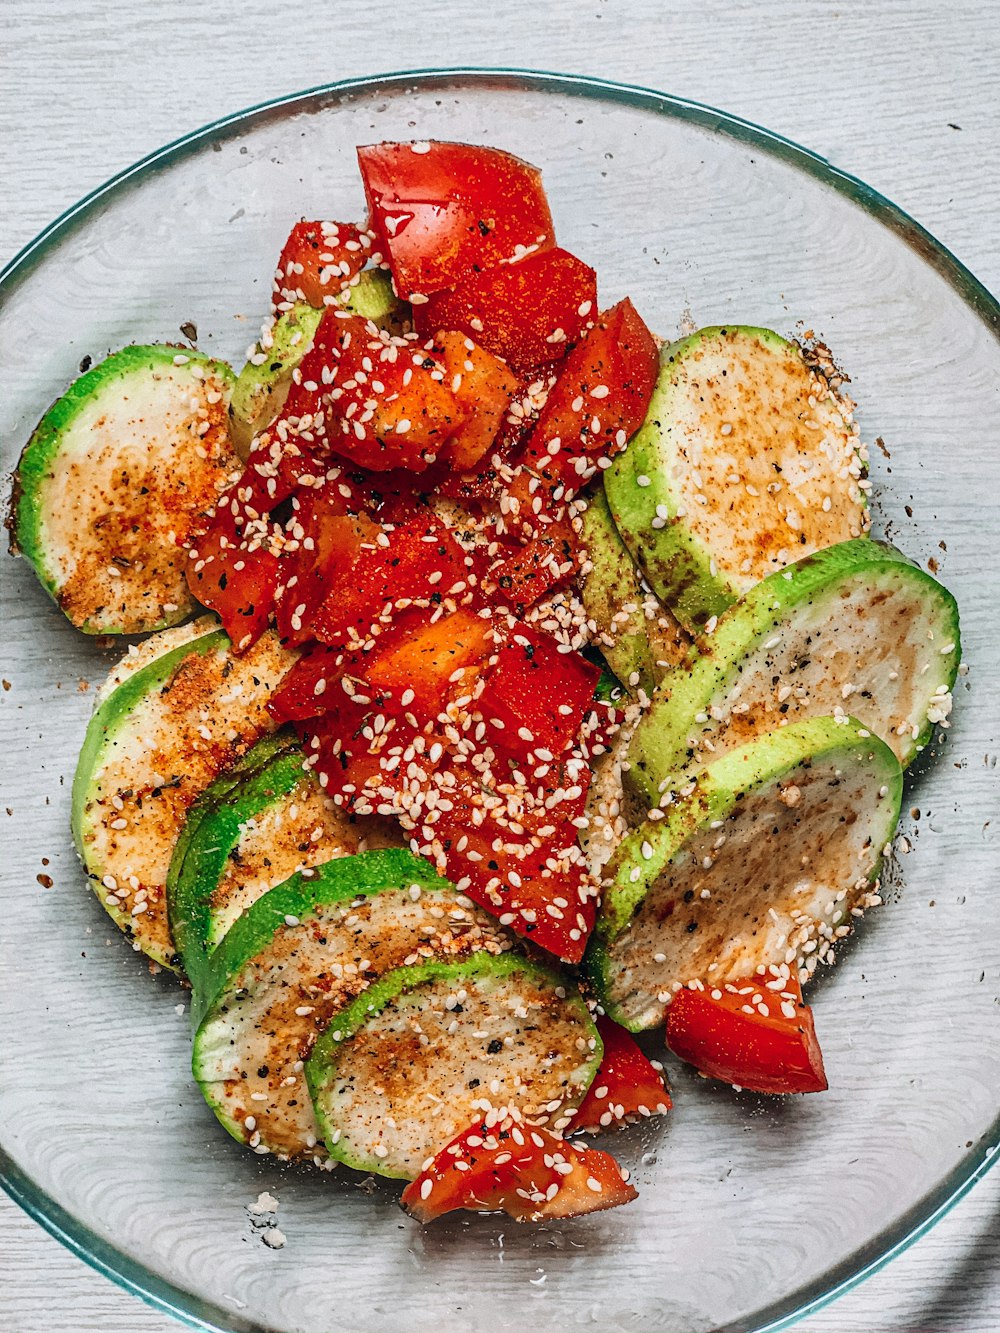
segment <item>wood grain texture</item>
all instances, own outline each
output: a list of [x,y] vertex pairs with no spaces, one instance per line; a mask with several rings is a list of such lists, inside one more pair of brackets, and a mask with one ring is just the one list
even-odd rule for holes
[[[438,64],[502,64],[581,72],[653,86],[725,108],[802,142],[881,190],[929,228],[993,290],[1000,290],[1000,164],[995,151],[1000,118],[1000,36],[987,4],[873,0],[835,5],[797,0],[762,6],[755,0],[567,0],[546,10],[519,0],[451,0],[447,7],[314,4],[280,20],[274,4],[256,0],[200,8],[162,0],[154,9],[119,0],[88,8],[59,0],[7,0],[0,13],[0,138],[5,147],[5,205],[0,221],[0,263],[5,261],[57,213],[114,172],[181,133],[250,103],[339,77]],[[908,1254],[831,1308],[802,1322],[803,1333],[924,1333],[994,1333],[1000,1321],[1000,1175],[996,1173]],[[0,1333],[167,1333],[177,1326],[93,1273],[0,1196]]]

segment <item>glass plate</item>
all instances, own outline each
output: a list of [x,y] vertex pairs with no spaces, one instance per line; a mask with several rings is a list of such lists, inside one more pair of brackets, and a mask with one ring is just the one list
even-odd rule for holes
[[[191,1083],[185,993],[128,949],[86,888],[67,833],[70,780],[96,686],[118,652],[76,634],[44,597],[25,563],[4,566],[4,885],[0,935],[0,1170],[9,1193],[79,1254],[127,1287],[200,1328],[311,1333],[425,1333],[770,1329],[844,1289],[921,1231],[981,1175],[998,1143],[1000,943],[996,746],[1000,674],[996,612],[1000,432],[1000,308],[931,236],[873,191],[788,142],[717,112],[659,94],[581,79],[518,73],[450,71],[387,77],[328,87],[219,122],[145,160],[69,212],[12,263],[2,284],[0,434],[9,468],[35,421],[81,366],[130,341],[178,340],[191,320],[205,349],[239,363],[268,306],[270,272],[291,219],[363,212],[353,146],[382,138],[448,138],[499,144],[543,166],[562,244],[598,265],[603,305],[630,293],[653,328],[670,337],[682,321],[751,323],[824,336],[851,374],[871,458],[882,527],[959,596],[969,671],[957,693],[954,725],[909,784],[909,855],[899,857],[898,887],[813,992],[832,1090],[781,1104],[707,1084],[671,1062],[677,1109],[668,1121],[622,1132],[613,1143],[642,1191],[638,1204],[586,1220],[531,1228],[492,1218],[459,1217],[422,1231],[395,1211],[396,1188],[342,1171],[325,1177],[250,1156],[226,1138]],[[266,1249],[243,1211],[264,1188],[278,1196],[285,1249]]]

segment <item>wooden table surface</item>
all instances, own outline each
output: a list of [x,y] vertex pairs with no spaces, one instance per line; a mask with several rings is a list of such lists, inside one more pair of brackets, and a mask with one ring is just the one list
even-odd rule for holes
[[[771,0],[565,0],[549,6],[518,0],[456,0],[418,5],[314,3],[284,7],[271,0],[196,5],[178,0],[104,0],[94,7],[69,0],[5,0],[0,10],[0,128],[6,185],[0,219],[0,265],[58,213],[112,173],[161,144],[216,117],[277,95],[342,77],[439,65],[507,65],[596,75],[651,86],[727,109],[806,145],[889,195],[955,252],[992,291],[1000,292],[1000,28],[990,0]],[[1000,1170],[912,1249],[838,1303],[797,1326],[802,1332],[995,1333],[1000,1326]],[[0,1333],[167,1333],[178,1326],[91,1271],[0,1195]]]

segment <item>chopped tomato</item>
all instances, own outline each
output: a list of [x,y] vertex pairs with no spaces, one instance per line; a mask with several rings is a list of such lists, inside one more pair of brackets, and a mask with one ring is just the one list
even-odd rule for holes
[[344,646],[349,639],[348,625],[355,624],[357,637],[363,637],[382,606],[366,604],[364,622],[360,624],[356,598],[359,566],[378,549],[379,526],[365,515],[340,514],[337,492],[324,488],[311,492],[298,515],[304,535],[296,550],[282,557],[282,582],[276,597],[276,622],[280,635],[294,646],[315,639],[334,646]]
[[402,810],[398,797],[408,786],[407,767],[401,756],[416,745],[420,747],[417,766],[427,775],[435,766],[428,753],[431,741],[417,735],[403,718],[387,717],[381,731],[375,732],[373,722],[383,712],[364,691],[364,685],[345,675],[339,678],[336,704],[321,717],[294,723],[306,755],[325,793],[343,808],[369,814],[398,815]]
[[353,660],[342,651],[318,645],[314,645],[303,654],[282,679],[277,691],[268,699],[268,710],[278,722],[304,721],[321,716],[335,709],[343,692],[337,688],[346,666]]
[[454,289],[434,293],[427,302],[413,308],[417,330],[432,334],[441,329],[462,330],[496,356],[501,357],[521,375],[560,360],[586,330],[597,315],[596,275],[593,269],[563,249],[557,248],[531,255],[524,260],[473,274]]
[[598,459],[611,457],[622,449],[644,420],[658,375],[659,361],[655,340],[627,298],[603,314],[581,343],[569,354],[544,405],[520,459],[551,484],[562,485],[567,496],[581,488],[598,467]]
[[706,1075],[752,1091],[777,1094],[825,1091],[827,1082],[811,1009],[802,1002],[799,982],[791,977],[780,987],[771,990],[766,983],[777,979],[769,974],[713,988],[680,990],[672,999],[667,1011],[666,1041],[671,1050]]
[[474,467],[492,445],[519,382],[505,364],[462,333],[445,331],[438,334],[434,342],[434,353],[442,360],[447,384],[465,415],[463,422],[446,444],[446,457],[455,468],[463,470]]
[[449,699],[469,694],[481,666],[494,648],[494,633],[489,623],[467,608],[461,608],[434,621],[429,621],[427,612],[420,613],[414,622],[391,634],[387,644],[380,638],[363,670],[364,679],[377,691],[391,696],[393,712],[409,711],[422,722],[431,721],[443,711]]
[[542,1128],[529,1126],[509,1115],[493,1125],[480,1121],[459,1134],[434,1157],[432,1164],[404,1189],[400,1204],[414,1219],[425,1224],[454,1209],[484,1212],[502,1210],[519,1221],[574,1217],[628,1203],[638,1195],[612,1156],[599,1150],[577,1146]]
[[241,523],[234,517],[235,491],[231,490],[222,497],[206,530],[192,540],[186,575],[191,594],[203,605],[217,613],[237,655],[247,651],[266,629],[275,607],[275,597],[279,574],[279,561],[270,548],[270,535],[267,522]]
[[600,669],[574,651],[561,651],[556,639],[527,625],[519,625],[499,651],[497,663],[487,675],[477,708],[485,719],[493,747],[516,760],[526,760],[533,754],[544,760],[544,752],[557,756],[573,742],[592,700]]
[[363,267],[371,247],[371,238],[352,224],[335,222],[302,220],[294,226],[282,250],[274,280],[273,303],[276,311],[288,310],[297,302],[305,302],[318,308],[335,303],[338,294]]
[[471,274],[554,245],[553,224],[538,170],[515,156],[493,148],[446,142],[414,143],[382,143],[358,148],[357,153],[369,208],[371,225],[383,254],[388,259],[399,295],[411,301],[463,281]]
[[581,1130],[593,1132],[637,1118],[664,1113],[670,1109],[671,1100],[663,1084],[662,1076],[642,1052],[628,1032],[605,1016],[598,1016],[596,1023],[604,1048],[601,1064],[583,1102],[575,1113],[569,1132]]
[[487,572],[483,592],[490,601],[508,607],[517,618],[547,593],[572,577],[578,570],[576,557],[578,544],[570,524],[555,523],[496,561]]

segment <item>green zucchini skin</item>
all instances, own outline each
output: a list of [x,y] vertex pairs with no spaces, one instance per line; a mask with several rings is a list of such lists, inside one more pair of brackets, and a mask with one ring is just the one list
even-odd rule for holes
[[811,969],[829,958],[835,940],[849,932],[855,911],[874,904],[882,855],[896,828],[902,797],[902,770],[892,750],[853,718],[820,717],[796,722],[729,752],[699,771],[656,821],[649,820],[624,838],[610,864],[601,908],[585,966],[610,1017],[635,1032],[662,1023],[673,990],[694,980],[719,984],[753,975],[760,966],[781,965]]
[[705,328],[662,349],[660,375],[644,425],[603,476],[613,521],[654,592],[692,634],[697,634],[756,581],[814,550],[864,534],[868,527],[863,459],[848,414],[798,348],[770,330],[746,326]]
[[946,714],[961,655],[958,608],[949,591],[894,548],[866,537],[826,548],[759,582],[722,616],[712,634],[704,636],[687,667],[665,675],[631,742],[627,785],[634,809],[648,811],[683,780],[682,775],[733,745],[804,715],[843,712],[855,715],[893,748],[905,767],[926,744],[936,721]]
[[[483,1104],[509,1105],[512,1099],[534,1123],[566,1127],[599,1068],[604,1048],[585,1002],[554,971],[514,954],[493,955],[480,953],[458,963],[430,962],[389,972],[336,1017],[317,1042],[305,1068],[320,1131],[331,1155],[355,1168],[395,1178],[414,1179],[425,1160],[484,1112]],[[380,1043],[377,1031],[391,1013],[395,1031]],[[375,1047],[357,1052],[353,1046],[367,1032]],[[505,1053],[512,1048],[511,1077],[505,1080]],[[499,1035],[506,1023],[513,1027],[508,1043]],[[349,1070],[351,1062],[360,1060],[361,1072]]]
[[595,641],[614,674],[634,695],[639,688],[650,694],[669,667],[684,661],[691,639],[669,611],[643,585],[643,581],[613,521],[603,488],[595,489],[582,519],[581,545],[586,549],[590,566],[581,579],[581,597],[588,616],[597,626]]
[[227,407],[234,376],[229,366],[193,350],[171,346],[129,346],[115,353],[77,379],[46,413],[23,450],[15,475],[10,520],[13,547],[31,563],[43,587],[76,627],[89,634],[141,634],[178,624],[190,617],[195,605],[186,585],[184,540],[239,469],[227,430]]
[[213,618],[207,616],[189,626],[164,632],[142,644],[138,666],[130,670],[128,657],[107,683],[89,724],[75,772],[72,792],[71,825],[74,841],[96,895],[136,948],[164,967],[177,971],[182,967],[169,927],[165,887],[174,848],[183,830],[186,813],[203,789],[266,733],[275,729],[265,706],[271,691],[297,658],[281,646],[271,630],[242,658],[231,656],[229,640]]
[[437,957],[457,958],[481,950],[499,954],[512,946],[512,937],[491,917],[473,906],[425,861],[398,847],[335,859],[294,876],[261,896],[238,918],[208,960],[193,992],[192,1015],[195,1031],[192,1069],[208,1103],[230,1134],[260,1151],[272,1151],[283,1157],[324,1156],[301,1068],[314,1042],[334,1016],[389,971]]

